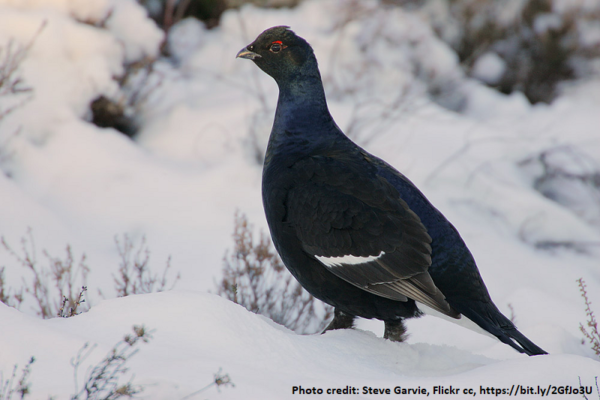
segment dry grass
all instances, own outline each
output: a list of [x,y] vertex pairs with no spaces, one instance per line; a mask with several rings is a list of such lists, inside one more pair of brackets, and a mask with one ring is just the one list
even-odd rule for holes
[[[315,331],[321,330],[331,315],[331,308],[321,303],[302,288],[286,269],[281,260],[275,251],[268,236],[261,232],[258,241],[255,241],[252,227],[244,214],[236,212],[233,237],[234,243],[234,249],[224,255],[223,277],[218,286],[217,293],[255,313],[263,315],[282,325],[297,332],[304,333],[310,330]],[[319,315],[319,307],[324,307],[323,315]]]
[[133,334],[126,334],[123,339],[116,344],[98,364],[88,369],[82,389],[78,389],[78,370],[87,358],[95,350],[96,345],[91,346],[87,342],[71,361],[74,369],[75,393],[70,400],[84,400],[117,399],[124,397],[132,397],[142,391],[143,387],[133,384],[131,380],[126,383],[121,383],[120,378],[129,371],[125,364],[140,350],[136,347],[141,343],[147,343],[152,337],[152,332],[142,326],[133,325]]
[[[20,249],[15,249],[4,237],[0,237],[0,248],[6,250],[20,266],[25,269],[30,278],[23,277],[21,287],[16,290],[8,286],[6,276],[6,267],[0,267],[0,302],[18,309],[25,303],[34,304],[33,308],[37,315],[44,319],[56,317],[70,317],[89,310],[89,305],[84,297],[88,287],[87,280],[90,270],[86,262],[86,255],[82,254],[78,259],[74,256],[71,246],[67,244],[64,257],[53,256],[46,250],[42,251],[42,261],[38,260],[38,254],[32,232],[28,230],[27,234],[21,238]],[[113,277],[115,294],[120,297],[136,294],[159,292],[172,289],[180,278],[179,272],[171,282],[169,276],[171,265],[169,257],[162,273],[153,273],[149,263],[150,254],[144,237],[137,245],[125,234],[121,240],[116,236],[115,241],[120,260],[118,272]],[[98,289],[99,294],[104,297],[102,291]]]
[[177,274],[172,284],[168,282],[167,275],[171,267],[171,258],[167,258],[166,265],[161,276],[152,272],[149,265],[150,256],[150,252],[147,247],[145,237],[143,237],[137,246],[127,235],[123,235],[122,240],[115,236],[115,241],[118,252],[121,259],[119,267],[118,274],[113,276],[115,290],[118,297],[122,297],[134,294],[138,294],[158,292],[172,289],[180,278],[180,273]]
[[15,291],[6,287],[4,273],[5,267],[0,268],[0,301],[18,309],[24,301],[29,300],[36,305],[34,309],[37,315],[43,318],[64,317],[76,315],[80,306],[84,303],[83,294],[86,289],[87,278],[89,271],[84,253],[76,262],[70,244],[66,246],[64,257],[54,257],[45,250],[42,251],[46,266],[41,265],[37,258],[37,253],[34,239],[30,229],[21,240],[20,250],[15,250],[13,246],[8,243],[4,237],[0,238],[1,247],[13,257],[22,268],[26,269],[31,277],[31,282],[23,278],[21,288]]
[[[6,105],[0,109],[0,120],[1,120],[16,109],[32,98],[32,88],[26,85],[19,72],[22,64],[26,58],[34,42],[45,26],[43,23],[28,44],[22,45],[16,43],[14,39],[9,39],[4,46],[0,46],[0,97]],[[7,98],[13,101],[6,101]]]
[[28,380],[31,372],[31,365],[35,362],[35,358],[31,357],[29,361],[21,371],[21,376],[17,379],[18,364],[14,366],[11,376],[5,380],[2,372],[0,370],[0,400],[11,400],[13,395],[18,395],[20,399],[23,399],[29,395],[31,384]]
[[600,357],[600,334],[598,330],[598,324],[596,319],[594,313],[591,308],[591,302],[589,299],[588,294],[586,288],[587,287],[583,278],[577,280],[580,289],[581,295],[585,302],[586,309],[585,309],[588,319],[585,326],[580,323],[580,329],[584,336],[590,343],[592,349],[596,355],[596,356]]

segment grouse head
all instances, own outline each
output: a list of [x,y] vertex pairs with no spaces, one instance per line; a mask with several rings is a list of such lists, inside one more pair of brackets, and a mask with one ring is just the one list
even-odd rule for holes
[[275,79],[279,84],[286,83],[302,78],[303,76],[318,75],[318,69],[316,59],[312,48],[304,39],[298,36],[287,26],[276,26],[266,30],[259,35],[256,40],[238,52],[236,58],[243,58],[251,60],[266,73]]

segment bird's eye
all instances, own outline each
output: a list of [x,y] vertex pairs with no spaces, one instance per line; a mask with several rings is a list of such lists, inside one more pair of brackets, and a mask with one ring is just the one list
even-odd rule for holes
[[276,53],[287,47],[288,46],[284,46],[281,41],[276,41],[271,43],[269,50],[272,51],[270,52]]

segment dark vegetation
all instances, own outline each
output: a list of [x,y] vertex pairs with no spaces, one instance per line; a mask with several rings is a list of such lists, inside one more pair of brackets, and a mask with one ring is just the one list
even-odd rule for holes
[[154,66],[156,59],[150,58],[145,58],[137,62],[125,65],[125,73],[121,76],[116,78],[120,88],[119,92],[109,97],[103,94],[97,97],[90,102],[90,122],[99,127],[104,128],[112,128],[122,133],[128,137],[133,138],[140,128],[138,120],[136,117],[140,108],[154,89],[162,83],[162,80],[153,84],[149,83],[149,78]]
[[228,7],[226,0],[141,0],[140,2],[148,11],[149,15],[161,28],[167,32],[172,25],[185,18],[190,17],[196,18],[204,22],[207,28],[212,28],[219,25],[221,15]]
[[140,3],[147,9],[150,16],[166,33],[172,25],[185,18],[192,17],[204,22],[205,26],[209,29],[219,26],[221,16],[226,9],[238,8],[245,4],[253,4],[256,6],[268,8],[289,7],[293,7],[299,4],[301,0],[140,0]]
[[[23,303],[34,305],[33,309],[40,318],[69,317],[89,310],[90,304],[83,298],[87,288],[87,280],[90,269],[87,264],[85,254],[75,258],[70,245],[66,246],[64,257],[53,256],[46,250],[42,250],[42,259],[38,260],[38,254],[32,232],[28,230],[27,234],[21,239],[20,248],[16,250],[4,237],[0,238],[1,249],[10,254],[17,264],[26,270],[25,274],[31,278],[23,278],[19,289],[12,289],[6,282],[6,266],[0,267],[0,301],[19,310]],[[120,297],[136,294],[159,292],[172,289],[180,278],[180,273],[170,282],[168,276],[171,266],[169,257],[161,274],[154,273],[149,265],[150,255],[144,238],[137,244],[126,235],[120,240],[117,236],[115,241],[120,260],[118,274],[113,276],[115,294]],[[87,303],[88,308],[82,309],[82,303]],[[99,294],[104,297],[102,290],[98,289]]]
[[134,385],[131,380],[125,383],[120,383],[120,378],[129,371],[125,364],[140,350],[136,347],[141,343],[147,343],[152,337],[152,333],[143,326],[133,325],[133,334],[126,334],[121,341],[117,342],[114,346],[100,362],[87,370],[82,389],[78,388],[78,372],[87,358],[95,350],[96,345],[85,344],[71,361],[74,371],[75,393],[70,400],[113,399],[118,399],[124,397],[130,398],[144,390],[141,386]]
[[583,278],[577,280],[580,289],[581,295],[585,303],[585,311],[588,318],[585,325],[580,323],[580,330],[589,343],[593,351],[598,358],[600,358],[600,333],[598,329],[598,324],[593,311],[592,311],[586,284]]
[[113,275],[114,285],[115,290],[118,297],[122,297],[134,294],[138,294],[160,292],[173,289],[177,282],[181,277],[178,272],[171,285],[166,277],[171,267],[171,257],[167,259],[165,267],[161,275],[153,274],[149,266],[150,252],[147,247],[145,238],[143,236],[138,246],[127,235],[123,235],[122,240],[115,236],[115,241],[118,252],[121,259],[119,267],[118,275]]
[[64,317],[73,316],[82,311],[79,307],[85,302],[83,296],[87,288],[87,278],[90,270],[86,263],[86,257],[84,253],[78,258],[74,257],[70,244],[66,246],[64,258],[53,256],[45,250],[42,251],[42,261],[38,260],[38,256],[32,232],[28,230],[27,234],[21,240],[20,249],[16,250],[8,243],[4,237],[0,238],[1,248],[13,257],[16,263],[26,270],[31,279],[23,278],[21,287],[17,291],[7,287],[5,280],[5,266],[0,267],[0,301],[12,307],[19,309],[23,302],[28,302],[34,304],[33,308],[38,316],[42,318]]
[[[587,154],[584,148],[580,148],[569,145],[556,145],[525,158],[518,163],[518,167],[531,179],[531,183],[534,189],[546,198],[563,206],[592,226],[600,226],[600,169],[593,157]],[[595,249],[599,249],[600,243],[592,241],[543,241],[532,243],[535,247],[542,249],[549,249],[562,248],[588,254]],[[523,225],[521,235],[525,242],[531,242],[525,237],[529,225],[536,225],[535,217]]]
[[[24,304],[33,303],[36,314],[42,318],[71,317],[89,310],[89,306],[83,309],[82,304],[87,303],[84,297],[87,290],[87,278],[90,270],[86,263],[86,256],[74,257],[71,245],[66,245],[65,257],[55,257],[43,249],[43,260],[39,261],[34,239],[30,229],[21,240],[21,246],[17,251],[2,237],[0,241],[2,247],[30,276],[30,280],[23,278],[21,287],[16,291],[8,286],[5,274],[6,266],[0,267],[0,302],[18,309]],[[128,373],[127,363],[139,350],[139,344],[148,342],[152,337],[152,332],[143,326],[133,325],[133,334],[128,334],[112,348],[102,360],[95,365],[86,367],[82,382],[79,378],[87,359],[95,350],[98,345],[86,343],[71,360],[75,387],[71,400],[92,400],[130,398],[143,391],[143,386],[133,384],[132,378],[123,384],[123,379]],[[121,239],[114,237],[120,260],[118,274],[113,276],[115,294],[120,297],[138,294],[158,292],[172,289],[180,278],[179,274],[171,281],[167,276],[171,266],[169,258],[161,274],[154,273],[149,265],[150,253],[144,237],[137,243],[124,234]],[[18,375],[18,365],[14,366],[11,376],[6,378],[0,370],[0,400],[23,399],[29,397],[32,384],[29,380],[35,359],[33,356]],[[219,370],[210,384],[184,398],[190,398],[213,387],[222,387],[235,386],[230,377]],[[99,294],[105,297],[100,289]]]
[[20,399],[23,399],[29,395],[31,384],[28,380],[31,372],[31,365],[35,362],[35,358],[31,357],[28,363],[22,368],[20,375],[17,375],[18,365],[14,366],[12,373],[9,377],[5,378],[2,372],[0,370],[0,400],[11,400],[13,395],[18,395]]
[[21,45],[10,39],[0,47],[0,99],[4,103],[0,108],[0,121],[9,114],[22,105],[31,99],[33,89],[25,83],[20,74],[21,65],[26,58],[32,46],[39,35],[45,27],[45,22],[38,29],[28,43]]
[[[128,373],[127,363],[138,351],[139,343],[146,343],[152,338],[151,333],[143,326],[133,326],[133,334],[128,334],[112,348],[102,360],[95,365],[88,367],[84,377],[82,388],[79,390],[79,370],[95,349],[96,345],[85,344],[71,361],[74,370],[73,375],[75,387],[70,400],[110,400],[124,398],[130,398],[144,390],[141,386],[134,385],[131,379],[125,383],[121,383],[121,378]],[[31,367],[36,358],[31,357],[30,361],[26,364],[17,380],[17,373],[18,365],[15,365],[11,376],[6,381],[0,371],[0,400],[11,400],[13,395],[18,395],[20,400],[29,397],[32,384],[29,380],[31,372]],[[49,396],[49,400],[54,398]]]
[[[146,58],[124,66],[124,75],[115,78],[119,85],[120,92],[111,96],[101,95],[90,102],[91,122],[99,127],[116,129],[132,139],[140,128],[136,115],[154,89],[163,83],[160,75],[157,81],[150,82],[157,58]],[[148,14],[165,33],[165,39],[161,46],[161,55],[168,58],[170,54],[166,39],[171,27],[186,18],[195,18],[203,22],[207,30],[218,26],[223,12],[232,8],[238,8],[244,4],[251,3],[261,7],[273,7],[296,6],[301,0],[150,0],[140,0],[141,5],[146,8]],[[84,22],[100,28],[104,27],[108,15],[105,20]]]
[[223,278],[218,282],[217,293],[255,313],[263,315],[284,326],[299,333],[312,333],[323,329],[327,321],[332,315],[332,309],[307,293],[288,271],[275,251],[269,236],[261,231],[257,242],[251,225],[244,214],[237,211],[235,215],[233,236],[234,246],[232,250],[225,253],[223,264]]
[[[4,118],[32,99],[33,95],[33,88],[25,83],[20,73],[21,65],[26,58],[32,45],[46,26],[43,22],[27,44],[18,44],[13,39],[9,39],[6,43],[0,46],[0,133],[2,133],[1,125]],[[5,163],[10,160],[12,153],[8,150],[10,141],[19,133],[17,130],[10,134],[0,135],[0,168],[7,176],[11,176],[7,169],[3,168]]]
[[213,381],[204,387],[180,399],[181,400],[185,400],[190,399],[214,386],[220,391],[220,387],[235,387],[235,385],[232,381],[229,375],[222,373],[222,369],[219,369],[213,376]]
[[[526,0],[515,10],[510,10],[516,3],[474,0],[448,0],[444,3],[447,8],[445,18],[433,19],[433,25],[438,35],[454,49],[467,73],[471,74],[476,63],[482,55],[492,53],[500,57],[505,63],[504,72],[497,82],[486,82],[491,86],[506,94],[517,90],[523,92],[531,103],[544,102],[549,103],[557,96],[560,83],[576,78],[582,78],[592,73],[592,61],[600,56],[600,44],[590,44],[581,38],[583,28],[600,18],[600,4],[592,7],[581,2],[571,5],[563,11],[559,9],[559,2],[554,0]],[[426,6],[426,1],[414,1],[411,5]]]
[[[87,267],[85,254],[75,258],[70,245],[66,246],[65,255],[61,257],[53,256],[46,250],[42,251],[42,261],[38,261],[38,254],[32,232],[28,230],[27,234],[21,240],[21,247],[17,250],[2,237],[0,241],[2,249],[12,256],[16,263],[26,270],[30,278],[23,277],[21,287],[16,290],[9,287],[6,281],[5,266],[0,267],[0,302],[18,309],[24,304],[34,304],[33,308],[37,315],[43,319],[58,317],[68,318],[89,310],[90,306],[84,297],[87,290],[87,278],[91,268]],[[152,333],[142,326],[134,326],[134,335],[126,335],[122,341],[118,342],[102,361],[89,369],[86,373],[85,382],[80,390],[77,386],[71,400],[112,399],[131,397],[143,389],[129,382],[124,384],[120,383],[120,377],[127,373],[126,362],[139,351],[135,348],[139,342],[148,342]],[[119,297],[135,294],[158,292],[174,286],[179,278],[179,273],[171,285],[167,279],[167,272],[171,267],[169,259],[162,275],[154,274],[149,266],[150,254],[143,238],[139,245],[136,244],[125,234],[122,240],[114,238],[121,261],[118,275],[114,276],[114,290]],[[34,358],[24,368],[19,380],[15,382],[17,366],[13,370],[12,376],[5,381],[0,372],[0,400],[9,400],[13,394],[18,394],[22,400],[29,394],[30,384],[28,380]],[[76,385],[78,370],[97,346],[86,344],[72,361]],[[81,307],[86,302],[87,307]]]

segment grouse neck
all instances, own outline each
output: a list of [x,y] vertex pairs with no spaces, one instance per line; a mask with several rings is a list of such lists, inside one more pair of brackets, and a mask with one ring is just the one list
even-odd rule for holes
[[277,134],[284,133],[297,135],[298,134],[306,135],[312,133],[322,133],[323,128],[333,128],[335,124],[329,112],[321,79],[317,72],[317,75],[301,76],[282,82],[278,82],[279,90],[279,96],[272,133]]

